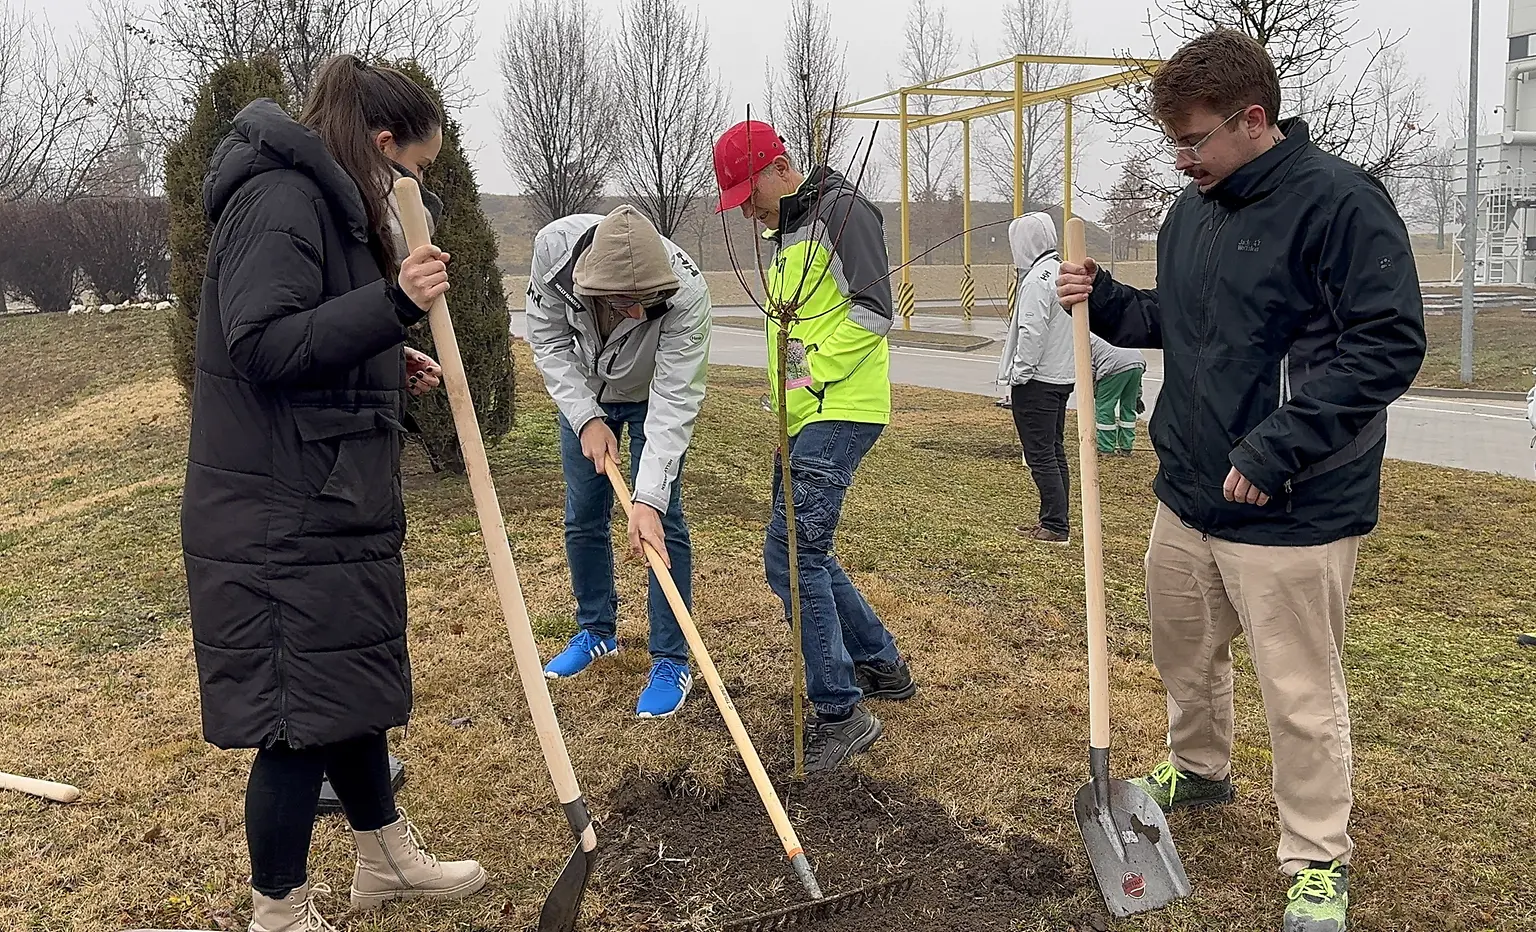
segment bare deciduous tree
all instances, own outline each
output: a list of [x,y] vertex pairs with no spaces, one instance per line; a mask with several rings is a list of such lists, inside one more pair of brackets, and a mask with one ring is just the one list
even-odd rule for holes
[[[1164,57],[1165,46],[1177,45],[1218,28],[1236,29],[1252,37],[1268,50],[1281,84],[1282,117],[1296,115],[1307,120],[1312,141],[1321,148],[1369,169],[1381,179],[1414,176],[1431,141],[1416,142],[1414,127],[1422,126],[1422,93],[1406,93],[1415,83],[1390,63],[1400,38],[1389,32],[1361,32],[1356,15],[1358,0],[1158,0],[1146,24],[1156,58]],[[1155,137],[1161,133],[1150,113],[1146,86],[1129,87],[1095,110],[1096,116],[1115,127],[1118,142],[1133,142],[1142,161],[1158,157]],[[1164,183],[1163,197],[1172,197],[1179,185]]]
[[91,6],[93,23],[92,49],[99,61],[100,93],[113,142],[92,193],[115,197],[138,197],[158,190],[162,182],[164,150],[158,131],[158,111],[163,107],[163,85],[158,78],[153,35],[139,22],[139,15],[128,0],[94,0]]
[[[948,23],[947,11],[942,3],[931,0],[912,0],[905,24],[900,79],[888,78],[890,85],[912,86],[931,82],[954,72],[958,45]],[[958,124],[940,124],[915,129],[908,132],[908,156],[910,196],[913,201],[927,203],[940,201],[953,186],[960,148],[960,128]],[[908,99],[908,116],[926,116],[952,111],[955,98],[929,94],[913,94]],[[888,135],[886,147],[895,158],[900,146],[899,132]]]
[[621,10],[621,26],[617,42],[615,79],[621,122],[628,138],[617,156],[618,176],[625,190],[665,236],[672,239],[694,203],[710,189],[714,181],[711,156],[713,142],[728,116],[722,80],[711,69],[707,26],[697,14],[690,14],[675,0],[632,0]]
[[98,177],[109,149],[115,145],[115,104],[100,95],[100,62],[85,34],[66,37],[62,43],[57,33],[45,22],[7,8],[0,12],[0,202],[27,200],[66,200],[84,193]]
[[170,51],[165,78],[180,85],[183,98],[219,65],[273,54],[282,64],[296,97],[303,99],[321,62],[338,53],[353,53],[364,59],[414,60],[436,82],[449,108],[463,107],[477,96],[465,71],[474,58],[476,43],[475,22],[478,12],[477,0],[165,0],[156,28],[160,42]]
[[821,5],[820,0],[792,0],[779,68],[769,62],[766,76],[768,120],[780,134],[792,159],[804,169],[822,162],[837,164],[845,146],[845,126],[837,120],[822,121],[820,131],[821,150],[816,150],[819,117],[846,101],[847,82],[846,49],[833,37],[829,10]]
[[1447,231],[1461,224],[1464,211],[1464,199],[1454,193],[1453,186],[1456,179],[1465,173],[1464,166],[1457,164],[1456,151],[1452,145],[1445,144],[1433,149],[1412,189],[1412,199],[1405,214],[1410,221],[1432,227],[1436,230],[1437,249],[1444,251],[1448,244]]
[[1128,161],[1123,165],[1120,178],[1104,198],[1109,204],[1100,224],[1111,232],[1114,238],[1114,254],[1117,259],[1139,258],[1142,241],[1156,235],[1161,220],[1162,203],[1150,181],[1150,172],[1146,165],[1137,161]]
[[504,157],[512,174],[535,205],[541,224],[572,213],[595,210],[612,169],[615,140],[619,131],[618,108],[613,82],[611,42],[584,0],[523,0],[509,19],[499,55],[505,91],[500,113]]
[[[1064,104],[1055,101],[1024,109],[1022,141],[1023,195],[1027,203],[1044,204],[1059,203],[1063,191],[1065,138]],[[1001,56],[1063,54],[1079,54],[1081,50],[1073,35],[1071,8],[1067,0],[1009,0],[1003,11],[1003,37],[999,49]],[[1012,113],[985,119],[983,132],[975,138],[974,161],[997,195],[1010,200],[1014,187],[1014,121]],[[1081,66],[1031,63],[1023,66],[1023,92],[1034,93],[1082,79]],[[999,80],[1010,88],[1014,78],[999,69],[976,76],[976,84],[990,84],[989,89],[999,89]],[[1083,120],[1074,124],[1074,144],[1082,143]],[[973,52],[978,64],[982,64],[980,52]]]
[[1354,159],[1366,170],[1381,180],[1401,209],[1414,183],[1422,174],[1432,154],[1434,135],[1426,120],[1422,77],[1407,73],[1404,54],[1396,48],[1387,48],[1377,57],[1367,83],[1370,90],[1360,116],[1371,123],[1372,129],[1356,136]]

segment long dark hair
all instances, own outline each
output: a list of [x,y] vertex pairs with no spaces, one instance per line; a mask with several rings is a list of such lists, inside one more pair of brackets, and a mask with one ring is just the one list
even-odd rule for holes
[[319,134],[334,158],[358,186],[367,212],[371,247],[386,274],[404,257],[396,257],[387,209],[391,183],[396,174],[390,161],[380,150],[375,140],[379,132],[390,131],[399,147],[429,139],[443,127],[444,118],[440,107],[421,86],[399,70],[366,64],[353,55],[345,54],[330,58],[320,67],[299,121]]

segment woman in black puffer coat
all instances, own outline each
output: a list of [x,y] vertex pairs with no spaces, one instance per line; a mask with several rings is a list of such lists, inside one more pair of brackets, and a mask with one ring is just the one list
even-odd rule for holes
[[404,345],[407,330],[447,288],[446,255],[429,246],[406,256],[390,185],[399,170],[419,176],[441,149],[443,115],[428,95],[405,75],[342,55],[324,65],[298,122],[269,100],[245,107],[212,159],[204,187],[205,212],[214,228],[200,308],[182,533],[206,739],[223,748],[258,748],[245,798],[256,932],[328,929],[311,900],[305,862],[321,783],[328,776],[357,837],[358,859],[352,904],[368,908],[399,897],[464,897],[483,887],[486,874],[475,861],[440,863],[420,849],[394,802],[388,765],[386,730],[406,723],[412,703],[402,548],[405,526],[400,470],[405,394],[436,387],[439,371],[433,361]]

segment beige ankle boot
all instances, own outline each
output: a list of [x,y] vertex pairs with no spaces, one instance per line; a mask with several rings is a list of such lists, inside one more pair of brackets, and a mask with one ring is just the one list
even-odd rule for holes
[[414,826],[401,810],[397,821],[377,831],[354,833],[358,855],[350,901],[355,909],[372,909],[393,900],[423,898],[453,900],[465,898],[481,890],[487,881],[487,874],[479,863],[473,860],[442,862],[424,850]]
[[307,884],[292,890],[284,899],[272,899],[252,890],[253,918],[248,932],[338,932],[321,916],[313,898],[317,894],[329,895],[331,891],[327,885],[319,884],[312,887]]

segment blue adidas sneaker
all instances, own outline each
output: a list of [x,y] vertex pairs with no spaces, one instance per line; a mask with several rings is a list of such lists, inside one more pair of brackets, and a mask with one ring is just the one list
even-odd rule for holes
[[619,647],[615,637],[606,638],[582,629],[572,638],[565,649],[545,666],[544,671],[547,679],[556,679],[574,677],[585,669],[595,660],[618,652]]
[[690,669],[687,663],[665,658],[657,658],[653,662],[648,684],[639,696],[636,711],[639,718],[650,719],[669,718],[681,709],[691,688],[692,680]]

